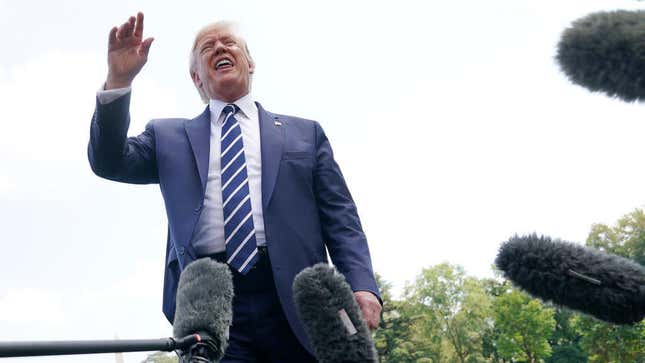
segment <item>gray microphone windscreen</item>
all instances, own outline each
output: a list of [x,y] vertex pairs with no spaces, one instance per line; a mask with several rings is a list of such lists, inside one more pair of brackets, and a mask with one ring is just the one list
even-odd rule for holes
[[501,246],[495,263],[508,279],[535,297],[548,302],[553,302],[615,324],[631,324],[639,322],[645,315],[645,268],[634,261],[619,256],[606,253],[576,244],[557,240],[553,242],[549,237],[534,234],[522,237],[515,236]]
[[232,276],[228,266],[208,258],[202,258],[189,264],[180,275],[176,299],[176,311],[173,324],[174,336],[178,338],[197,333],[206,335],[213,340],[222,356],[228,344],[228,333],[232,320],[232,309],[233,287]]
[[622,11],[600,12],[594,13],[574,21],[571,26],[564,31],[557,47],[556,59],[564,73],[572,82],[588,89],[593,92],[603,92],[612,97],[616,97],[628,102],[645,100],[645,11]]
[[343,276],[332,267],[327,264],[321,263],[303,270],[295,277],[293,285],[294,299],[297,310],[314,350],[317,359],[323,363],[339,363],[378,362],[378,358],[371,334],[363,318],[350,287]]

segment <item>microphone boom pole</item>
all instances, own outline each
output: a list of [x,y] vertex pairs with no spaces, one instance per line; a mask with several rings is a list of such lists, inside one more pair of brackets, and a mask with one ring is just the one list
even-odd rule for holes
[[124,340],[95,340],[73,341],[28,341],[0,342],[0,358],[16,357],[89,354],[129,352],[156,351],[163,351],[170,352],[179,349],[186,349],[202,340],[198,334],[193,334],[179,339],[171,338],[156,339]]

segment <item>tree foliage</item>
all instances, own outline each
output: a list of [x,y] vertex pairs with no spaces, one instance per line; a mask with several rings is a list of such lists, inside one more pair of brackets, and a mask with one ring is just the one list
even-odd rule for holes
[[177,363],[178,361],[178,357],[173,353],[159,352],[155,352],[155,353],[148,355],[144,361],[141,362],[143,363]]
[[380,289],[384,307],[383,308],[381,322],[379,328],[374,335],[374,340],[381,363],[394,362],[410,363],[416,361],[415,354],[417,350],[413,341],[413,326],[414,318],[409,311],[409,308],[404,301],[396,301],[392,299],[391,290],[391,284],[385,281],[376,273],[376,279]]
[[549,340],[552,350],[551,356],[545,360],[545,363],[584,363],[588,362],[588,358],[587,354],[581,345],[582,333],[578,326],[574,322],[576,314],[565,308],[560,308],[556,307],[554,310],[554,317],[556,324],[554,332]]
[[[444,361],[451,356],[455,362],[465,363],[482,360],[482,341],[485,329],[490,320],[491,300],[480,281],[474,278],[467,276],[461,267],[444,263],[423,270],[412,285],[407,286],[405,295],[417,319],[416,325],[417,331],[428,339],[427,354],[435,362]],[[448,350],[443,348],[447,346]]]
[[645,322],[641,322],[632,326],[620,326],[603,322],[590,317],[580,316],[574,320],[579,330],[583,332],[581,344],[584,349],[589,355],[589,363],[612,363],[635,362],[645,362]]
[[[610,324],[585,316],[580,316],[576,322],[579,329],[583,334],[582,345],[589,355],[589,362],[593,363],[634,362],[645,362],[645,322],[641,322],[632,326],[618,326]],[[633,260],[645,266],[645,213],[639,208],[619,219],[613,227],[603,224],[594,224],[586,242],[587,246],[599,249],[608,253],[616,254]]]
[[645,212],[640,209],[636,210],[622,217],[614,226],[610,226],[603,224],[594,224],[588,237],[586,242],[587,246],[599,249],[606,252],[616,254],[634,260],[645,267]]
[[555,329],[555,323],[553,310],[545,307],[537,300],[515,289],[511,289],[506,293],[496,298],[494,309],[495,324],[500,332],[495,343],[500,356],[511,361],[525,361],[529,363],[537,363],[550,356],[552,350],[548,341]]
[[[477,279],[466,275],[462,267],[444,263],[423,269],[413,283],[407,285],[401,299],[395,299],[391,293],[391,286],[379,279],[385,303],[381,328],[374,335],[381,362],[426,363],[478,362],[495,363],[525,363],[534,362],[557,363],[608,363],[645,362],[645,322],[629,326],[612,325],[564,308],[546,305],[514,288],[498,274],[495,278]],[[627,214],[613,225],[594,224],[586,242],[588,246],[629,258],[645,266],[645,213],[640,209]]]

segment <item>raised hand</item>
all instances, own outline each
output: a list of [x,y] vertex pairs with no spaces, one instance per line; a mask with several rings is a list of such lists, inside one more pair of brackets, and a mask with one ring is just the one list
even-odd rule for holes
[[152,37],[142,40],[144,15],[140,11],[136,17],[131,16],[128,21],[123,24],[119,27],[112,28],[109,35],[108,50],[108,75],[104,89],[110,89],[126,87],[130,86],[135,77],[146,63],[150,46],[154,39]]

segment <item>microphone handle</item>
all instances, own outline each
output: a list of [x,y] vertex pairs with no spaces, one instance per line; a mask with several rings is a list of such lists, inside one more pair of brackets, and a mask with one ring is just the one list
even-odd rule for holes
[[75,341],[28,341],[0,342],[0,358],[14,357],[65,355],[129,352],[152,351],[172,351],[178,349],[185,349],[202,340],[198,334],[193,334],[182,338],[177,339],[173,338],[130,340],[97,340]]

